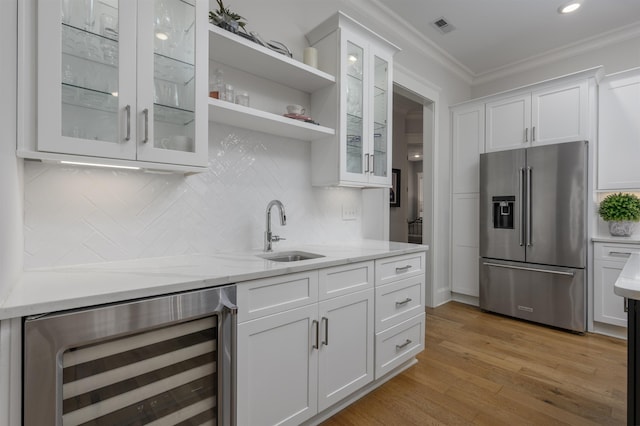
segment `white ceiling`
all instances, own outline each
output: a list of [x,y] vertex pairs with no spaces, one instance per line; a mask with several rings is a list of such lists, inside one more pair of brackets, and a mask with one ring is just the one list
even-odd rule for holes
[[[581,8],[572,14],[560,15],[556,9],[567,0],[377,0],[425,36],[474,76],[479,76],[594,38],[614,32],[631,31],[640,26],[640,0],[584,0]],[[433,27],[431,23],[442,16],[457,29],[447,34],[443,34]]]

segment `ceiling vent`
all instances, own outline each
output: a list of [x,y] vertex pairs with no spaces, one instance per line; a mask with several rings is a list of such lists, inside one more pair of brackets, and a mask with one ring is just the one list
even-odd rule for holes
[[444,34],[448,33],[456,29],[455,28],[455,27],[448,22],[444,17],[441,17],[436,20],[432,22],[432,25],[439,31]]

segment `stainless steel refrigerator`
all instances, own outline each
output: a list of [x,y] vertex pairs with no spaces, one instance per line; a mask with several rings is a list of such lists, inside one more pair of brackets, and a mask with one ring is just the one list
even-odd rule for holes
[[586,331],[587,202],[588,146],[586,141],[575,142],[490,153],[480,154],[480,309],[580,332]]

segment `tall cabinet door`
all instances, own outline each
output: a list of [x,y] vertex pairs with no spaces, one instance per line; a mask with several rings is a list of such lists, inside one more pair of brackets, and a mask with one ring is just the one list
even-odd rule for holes
[[208,44],[206,15],[208,4],[201,0],[139,0],[138,19],[138,104],[136,115],[138,125],[138,159],[143,161],[206,166],[207,162],[207,94]]
[[485,128],[485,110],[483,102],[478,104],[469,105],[456,108],[452,112],[452,145],[453,193],[459,194],[464,193],[479,193],[479,155],[484,152]]
[[135,81],[136,63],[136,3],[131,1],[108,0],[102,1],[60,0],[38,1],[38,150],[44,151],[128,159],[135,159],[136,151],[135,138],[136,124],[134,118],[136,103]]
[[532,98],[531,141],[533,145],[568,142],[588,139],[588,86],[586,80],[574,83],[532,92]]

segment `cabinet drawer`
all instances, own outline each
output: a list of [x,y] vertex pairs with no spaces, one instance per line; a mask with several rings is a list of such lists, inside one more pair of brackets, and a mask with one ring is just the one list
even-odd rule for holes
[[416,316],[387,330],[377,334],[375,339],[376,343],[376,354],[375,379],[378,379],[396,367],[413,357],[424,349],[425,316],[424,312]]
[[318,301],[318,271],[311,271],[302,273],[292,274],[238,283],[237,288],[238,322],[242,322],[310,304]]
[[376,272],[376,285],[382,285],[404,278],[425,274],[425,252],[412,254],[381,259],[375,261]]
[[640,244],[613,244],[605,243],[607,244],[595,243],[594,248],[594,257],[597,259],[621,262],[621,263],[625,263],[626,261],[632,253],[640,253]]
[[319,270],[319,294],[320,300],[324,300],[346,294],[368,289],[373,287],[374,281],[373,273],[374,271],[374,262],[370,261],[323,269]]
[[425,280],[424,276],[418,276],[405,279],[386,285],[376,287],[376,322],[375,327],[377,333],[402,322],[424,311],[423,303],[424,297]]

